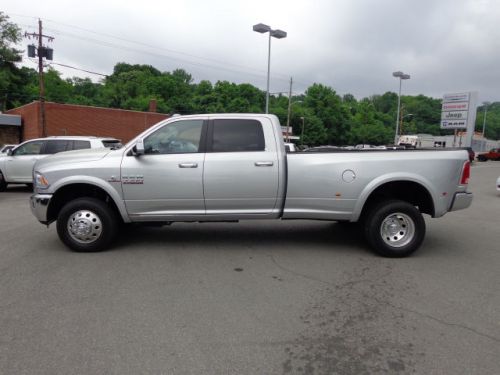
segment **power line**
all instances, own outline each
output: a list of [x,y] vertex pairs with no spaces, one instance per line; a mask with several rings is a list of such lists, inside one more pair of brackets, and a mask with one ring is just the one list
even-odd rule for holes
[[51,65],[56,65],[81,71],[88,73],[106,77],[108,77],[108,75],[91,71],[80,68],[79,68],[64,64],[55,62],[52,62],[48,64]]
[[[121,37],[105,33],[98,32],[77,26],[64,23],[58,21],[50,20],[46,20],[46,21],[68,27],[76,29],[97,35],[103,36],[139,45],[144,46],[149,48],[160,49],[172,53],[186,56],[219,64],[228,65],[240,68],[256,71],[265,74],[265,72],[259,69],[254,68],[238,64],[231,63],[226,61],[222,61],[218,60],[195,55],[188,53],[154,45],[142,42]],[[287,76],[278,74],[280,76],[285,77]]]
[[[187,60],[159,53],[152,52],[140,49],[133,48],[128,46],[120,45],[96,39],[85,37],[70,33],[50,28],[45,28],[50,31],[58,33],[59,36],[64,36],[73,38],[81,40],[100,45],[106,47],[145,54],[153,56],[180,62],[186,64],[206,68],[225,71],[240,74],[244,74],[252,76],[261,78],[265,78],[265,75],[224,67],[197,62]],[[277,77],[273,78],[284,81],[288,81],[287,80]]]
[[[127,49],[134,52],[147,53],[151,55],[170,58],[170,59],[197,66],[223,70],[239,73],[244,73],[263,78],[265,78],[265,72],[261,70],[242,65],[217,60],[195,55],[162,47],[124,38],[105,33],[98,32],[77,26],[64,23],[48,19],[44,19],[47,22],[53,23],[83,31],[93,34],[119,40],[157,50],[163,50],[172,53],[182,55],[193,58],[207,61],[226,66],[232,66],[240,69],[240,70],[221,67],[206,64],[199,62],[195,62],[162,54],[147,52],[143,50],[139,50],[126,46],[118,46],[109,42],[97,39],[89,38],[52,28],[44,28],[47,30],[76,38],[82,40],[86,40],[109,47],[123,49]],[[286,75],[275,74],[272,76],[277,79],[289,81]],[[251,70],[261,74],[251,73],[241,69]],[[23,24],[26,27],[34,27],[32,26]]]
[[[158,46],[105,33],[99,32],[82,27],[48,19],[44,20],[48,22],[75,29],[89,33],[130,43],[157,50],[161,50],[180,55],[224,65],[225,66],[217,66],[196,61],[192,61],[169,55],[152,52],[141,49],[137,49],[125,45],[121,45],[98,39],[90,38],[79,35],[73,34],[69,32],[51,28],[44,28],[47,30],[58,33],[60,35],[86,41],[92,43],[107,47],[146,54],[157,57],[165,58],[194,66],[219,70],[235,73],[248,75],[260,78],[265,78],[265,73],[261,70],[242,65],[227,62],[195,55]],[[272,77],[283,82],[288,82],[288,76],[274,73]],[[295,82],[307,87],[311,84],[295,80]],[[35,18],[30,16],[17,14],[12,14],[17,16],[29,18]],[[226,66],[232,66],[240,69],[229,68]],[[261,73],[261,74],[250,72],[248,70]],[[29,25],[22,25],[26,27],[34,27]]]

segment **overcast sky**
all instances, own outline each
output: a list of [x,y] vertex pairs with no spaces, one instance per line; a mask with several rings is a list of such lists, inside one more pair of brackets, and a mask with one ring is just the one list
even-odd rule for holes
[[[313,81],[332,86],[339,94],[352,93],[358,98],[398,90],[398,82],[391,73],[400,70],[411,75],[411,80],[403,82],[403,94],[422,94],[439,98],[445,93],[478,90],[480,101],[500,101],[500,0],[315,0],[306,1],[234,0],[121,1],[111,0],[61,1],[39,0],[1,1],[3,11],[25,31],[35,31],[38,16],[44,21],[44,33],[54,36],[54,62],[110,75],[116,62],[150,64],[163,71],[183,68],[193,75],[194,80],[227,80],[239,83],[248,82],[265,90],[267,61],[267,36],[252,31],[252,24],[264,23],[288,33],[287,39],[272,39],[271,92],[287,91],[289,76],[295,78],[294,93],[303,92]],[[92,76],[83,72],[57,67],[66,76]],[[24,64],[35,67],[26,57]]]

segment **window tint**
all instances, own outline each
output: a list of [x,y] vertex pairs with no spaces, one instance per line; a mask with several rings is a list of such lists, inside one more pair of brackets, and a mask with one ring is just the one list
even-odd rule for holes
[[16,149],[14,150],[13,155],[17,156],[26,155],[36,155],[40,154],[44,141],[33,141],[20,146]]
[[232,152],[255,151],[263,151],[265,148],[265,143],[263,131],[261,123],[256,120],[234,119],[222,119],[214,121],[212,143],[212,152]]
[[47,140],[46,143],[43,153],[46,154],[54,154],[60,152],[66,151],[70,149],[69,145],[71,141],[65,140]]
[[144,139],[145,154],[161,154],[184,153],[198,153],[203,123],[203,120],[185,120],[171,123],[161,128]]
[[117,149],[121,148],[123,146],[119,140],[103,140],[102,142],[104,146],[104,147],[108,148]]
[[91,148],[91,146],[90,141],[74,140],[73,143],[73,150],[87,149]]

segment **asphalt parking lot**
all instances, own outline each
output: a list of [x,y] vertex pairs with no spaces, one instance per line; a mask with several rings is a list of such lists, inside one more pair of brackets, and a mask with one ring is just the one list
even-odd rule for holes
[[29,190],[23,187],[12,187],[0,195],[0,374],[405,374],[499,374],[500,367],[500,196],[495,189],[495,182],[500,173],[500,162],[486,162],[473,165],[470,189],[476,194],[471,208],[427,221],[427,235],[422,247],[414,256],[404,259],[386,259],[375,256],[368,250],[356,228],[328,222],[245,222],[237,224],[177,224],[162,228],[136,228],[123,234],[114,249],[103,253],[81,254],[68,251],[57,238],[54,224],[48,230],[31,215],[28,204]]

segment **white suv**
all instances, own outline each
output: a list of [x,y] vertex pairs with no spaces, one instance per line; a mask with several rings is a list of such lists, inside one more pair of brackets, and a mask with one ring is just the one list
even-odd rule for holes
[[2,156],[0,156],[0,191],[4,191],[8,184],[32,184],[32,170],[36,161],[40,159],[59,152],[83,149],[96,148],[118,148],[122,146],[120,140],[113,138],[101,138],[89,136],[56,136],[44,138],[34,139],[22,143]]

